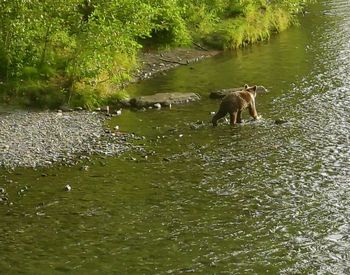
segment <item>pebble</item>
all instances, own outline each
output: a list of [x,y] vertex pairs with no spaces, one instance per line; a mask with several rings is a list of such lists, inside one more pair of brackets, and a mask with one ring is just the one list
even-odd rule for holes
[[101,108],[101,111],[106,112],[104,113],[108,114],[110,113],[110,109],[109,106],[105,106]]
[[72,187],[68,184],[64,187],[64,190],[68,192],[71,191]]
[[275,120],[275,124],[279,125],[282,124],[288,123],[289,121],[283,118],[280,118]]
[[86,166],[83,166],[79,169],[82,171],[88,171],[89,170],[89,166],[85,165]]
[[161,109],[161,104],[159,103],[155,103],[153,106],[157,109]]
[[83,111],[75,111],[61,115],[56,112],[35,112],[16,111],[8,113],[0,114],[0,154],[0,170],[2,166],[8,169],[12,169],[16,167],[46,167],[58,162],[67,165],[75,164],[78,157],[95,154],[112,156],[117,155],[132,148],[128,142],[125,134],[112,136],[109,132],[105,133],[104,124],[106,117],[100,114]]

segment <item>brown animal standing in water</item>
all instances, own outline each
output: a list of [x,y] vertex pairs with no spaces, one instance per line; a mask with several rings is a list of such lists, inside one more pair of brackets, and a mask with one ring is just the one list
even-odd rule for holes
[[241,123],[242,119],[241,114],[244,109],[248,108],[250,115],[256,120],[260,118],[257,113],[255,105],[256,92],[257,86],[248,87],[247,83],[244,87],[244,90],[240,91],[232,92],[223,98],[218,111],[213,117],[212,120],[213,126],[217,126],[217,121],[222,118],[228,113],[230,114],[230,123],[232,126],[237,123]]

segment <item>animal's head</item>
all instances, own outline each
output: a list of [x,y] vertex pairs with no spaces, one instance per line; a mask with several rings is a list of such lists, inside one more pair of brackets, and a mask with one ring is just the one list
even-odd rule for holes
[[255,85],[251,87],[250,87],[246,84],[245,83],[244,90],[254,94],[255,95],[256,95],[257,87],[256,85]]
[[259,86],[253,85],[255,86],[250,87],[246,84],[245,83],[244,90],[249,91],[253,93],[255,92],[257,94],[261,94],[268,93],[268,90],[263,86]]

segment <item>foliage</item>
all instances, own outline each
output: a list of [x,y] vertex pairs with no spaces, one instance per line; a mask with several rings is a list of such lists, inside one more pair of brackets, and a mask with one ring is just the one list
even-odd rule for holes
[[[131,72],[137,68],[137,55],[142,47],[162,47],[189,46],[193,41],[206,43],[210,46],[227,49],[235,48],[261,40],[268,39],[271,31],[281,31],[293,23],[293,14],[297,13],[308,0],[143,0],[59,0],[53,1],[31,0],[0,0],[0,91],[7,89],[17,96],[27,96],[31,98],[43,97],[47,99],[52,93],[53,88],[57,90],[54,102],[72,100],[71,104],[84,104],[88,107],[93,107],[101,102],[101,98],[113,98],[117,85],[130,79]],[[45,89],[51,92],[46,93]]]

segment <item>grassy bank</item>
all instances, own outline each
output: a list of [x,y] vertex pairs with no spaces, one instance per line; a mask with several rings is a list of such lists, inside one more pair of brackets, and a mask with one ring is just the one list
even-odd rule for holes
[[51,2],[36,0],[0,1],[0,25],[0,101],[5,102],[17,101],[22,105],[36,105],[54,108],[66,103],[72,106],[83,106],[90,108],[117,100],[126,96],[119,86],[130,79],[134,71],[139,67],[138,54],[144,50],[170,49],[174,47],[191,47],[194,42],[210,48],[229,50],[248,45],[263,40],[269,39],[271,33],[281,31],[296,23],[296,15],[309,0],[197,0],[193,1],[179,0],[101,0],[60,0]]

